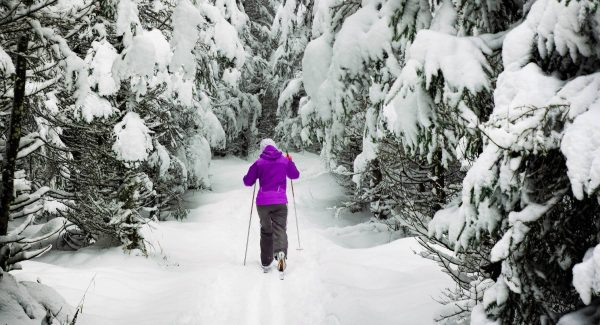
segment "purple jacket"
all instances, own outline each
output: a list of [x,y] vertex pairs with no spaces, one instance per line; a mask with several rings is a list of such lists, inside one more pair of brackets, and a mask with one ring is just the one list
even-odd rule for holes
[[294,179],[299,178],[299,172],[294,163],[290,160],[283,156],[282,152],[278,151],[275,147],[268,145],[261,154],[259,159],[250,166],[247,174],[243,177],[243,181],[246,186],[252,186],[258,178],[260,185],[256,200],[257,205],[287,204],[286,188],[287,178]]

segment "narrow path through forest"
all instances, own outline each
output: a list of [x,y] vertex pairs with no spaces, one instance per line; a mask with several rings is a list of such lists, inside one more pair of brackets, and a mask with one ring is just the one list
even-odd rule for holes
[[37,260],[24,263],[24,270],[15,273],[20,280],[38,279],[56,289],[73,305],[78,305],[88,285],[92,283],[85,297],[83,313],[78,324],[344,324],[431,324],[440,307],[434,300],[451,282],[433,262],[421,258],[412,252],[420,248],[413,239],[391,240],[389,232],[373,223],[366,223],[368,216],[347,214],[336,215],[333,207],[343,199],[343,192],[331,175],[322,170],[318,155],[298,154],[294,156],[301,173],[301,179],[295,183],[296,196],[303,250],[297,251],[297,237],[293,209],[289,209],[288,230],[290,246],[288,270],[285,281],[280,281],[276,272],[263,274],[259,266],[259,227],[256,211],[253,216],[247,266],[242,265],[252,189],[243,187],[241,179],[250,162],[234,158],[218,159],[211,162],[212,190],[188,194],[190,213],[186,220],[155,223],[145,231],[152,252],[148,258],[123,252],[120,248],[103,249],[91,247],[75,252],[53,252]]

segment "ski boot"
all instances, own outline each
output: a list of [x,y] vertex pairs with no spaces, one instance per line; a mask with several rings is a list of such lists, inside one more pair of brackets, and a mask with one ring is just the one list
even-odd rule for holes
[[285,254],[283,251],[279,251],[276,256],[277,264],[277,268],[279,272],[280,278],[282,281],[284,277],[284,273],[286,266],[286,259]]

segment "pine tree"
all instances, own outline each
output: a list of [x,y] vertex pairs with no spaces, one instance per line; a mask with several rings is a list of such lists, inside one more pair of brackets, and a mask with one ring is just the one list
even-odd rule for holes
[[[556,323],[561,314],[575,310],[581,303],[571,283],[573,264],[583,258],[588,247],[595,245],[598,224],[595,220],[598,213],[598,202],[593,188],[594,176],[582,176],[576,166],[590,162],[587,145],[573,139],[589,133],[598,120],[594,119],[596,95],[588,91],[595,88],[598,68],[597,33],[589,22],[597,17],[597,8],[592,2],[543,0],[532,4],[523,22],[509,32],[504,39],[502,56],[503,70],[499,76],[494,91],[494,107],[487,121],[480,126],[483,136],[483,149],[465,176],[461,195],[458,202],[437,213],[430,226],[431,234],[447,236],[457,252],[463,252],[465,259],[478,254],[482,260],[480,278],[475,284],[479,290],[486,289],[483,298],[479,298],[471,316],[473,324],[495,321],[501,323]],[[570,37],[561,38],[567,30]]]
[[273,70],[269,61],[275,47],[275,43],[271,37],[271,26],[274,20],[277,1],[261,0],[253,0],[244,2],[244,8],[249,18],[248,28],[243,37],[245,43],[249,49],[249,56],[242,77],[242,82],[241,87],[246,93],[254,95],[260,103],[260,116],[257,117],[255,134],[251,134],[250,144],[255,145],[257,140],[265,138],[273,138],[276,124],[277,102],[278,89],[277,82],[274,78]]
[[299,149],[304,148],[319,147],[318,142],[307,127],[303,126],[299,111],[300,107],[306,100],[306,94],[302,80],[302,63],[304,52],[311,37],[311,31],[313,16],[314,1],[283,1],[277,9],[271,29],[271,37],[276,43],[276,47],[270,58],[270,62],[273,72],[272,87],[278,96],[277,105],[277,123],[275,131],[277,137],[288,147]]
[[[32,188],[23,188],[31,193],[31,200],[23,197],[23,201],[37,204],[35,209],[23,204],[16,205],[14,214],[60,215],[75,223],[93,239],[125,244],[127,248],[143,248],[143,239],[139,230],[148,219],[186,216],[181,197],[186,190],[209,187],[207,170],[213,149],[224,148],[227,139],[233,139],[245,129],[252,128],[258,106],[251,96],[239,91],[239,76],[247,55],[240,37],[248,20],[235,1],[204,2],[197,4],[184,0],[175,3],[164,1],[106,1],[97,5],[85,1],[68,10],[53,3],[20,4],[25,10],[7,10],[3,21],[9,30],[27,30],[25,17],[33,18],[35,62],[29,96],[31,113],[26,116],[21,150],[28,164],[22,164]],[[40,208],[46,200],[61,208],[48,211]],[[3,67],[11,67],[10,57],[2,56]],[[2,49],[12,47],[11,37],[6,37]],[[239,103],[228,103],[228,96],[240,98]],[[75,25],[66,23],[70,17],[78,17]],[[42,151],[41,155],[31,155],[36,150]],[[2,91],[12,91],[9,84]],[[61,14],[64,20],[52,19]],[[44,194],[48,199],[35,198]],[[26,8],[39,8],[29,12]]]

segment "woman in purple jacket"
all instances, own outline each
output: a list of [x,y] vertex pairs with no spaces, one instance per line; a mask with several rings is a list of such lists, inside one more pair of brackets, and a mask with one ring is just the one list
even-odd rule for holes
[[278,271],[285,270],[288,244],[286,231],[287,219],[287,203],[286,188],[287,178],[294,179],[299,178],[299,172],[289,155],[284,156],[277,148],[273,140],[265,139],[260,142],[261,153],[260,158],[252,164],[243,179],[245,186],[253,186],[258,178],[259,182],[259,190],[256,199],[256,203],[261,225],[261,237],[260,241],[261,251],[261,261],[264,272],[268,271],[274,258],[278,260]]

